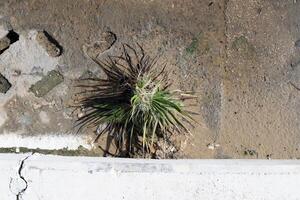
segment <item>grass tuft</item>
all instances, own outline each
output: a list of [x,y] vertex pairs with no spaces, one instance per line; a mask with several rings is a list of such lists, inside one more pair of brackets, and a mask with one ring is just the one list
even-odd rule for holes
[[144,157],[147,154],[155,154],[155,146],[158,140],[167,136],[175,132],[180,133],[189,131],[182,122],[184,118],[189,123],[191,118],[185,110],[182,102],[179,97],[181,92],[169,90],[170,84],[166,75],[165,70],[166,65],[161,66],[157,64],[157,58],[151,58],[145,54],[144,50],[139,44],[137,50],[127,44],[123,44],[123,50],[121,56],[109,56],[102,61],[92,58],[105,73],[106,78],[90,78],[79,80],[77,87],[81,88],[80,98],[75,107],[85,110],[85,114],[77,120],[76,125],[79,130],[90,127],[96,128],[101,127],[96,140],[103,135],[107,135],[107,141],[114,141],[116,148],[116,155],[131,157],[141,152]]

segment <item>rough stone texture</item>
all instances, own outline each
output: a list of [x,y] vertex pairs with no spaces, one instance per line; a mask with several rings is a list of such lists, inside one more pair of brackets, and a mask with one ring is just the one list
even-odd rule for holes
[[54,39],[52,39],[50,35],[45,31],[38,31],[37,36],[36,34],[36,39],[40,45],[44,48],[49,55],[49,56],[56,57],[61,55],[61,51],[60,47],[56,43]]
[[10,32],[8,31],[12,29],[11,25],[8,21],[8,19],[0,15],[0,38],[3,38]]
[[[4,96],[0,94],[0,110],[6,118],[0,128],[0,133],[36,134],[37,132],[58,133],[75,132],[71,128],[72,120],[76,119],[68,107],[72,101],[73,80],[78,78],[87,70],[98,76],[102,73],[89,57],[97,56],[101,59],[108,54],[114,54],[120,51],[121,43],[125,42],[133,45],[138,41],[151,55],[162,54],[161,60],[168,63],[169,76],[174,82],[174,87],[195,92],[198,97],[195,101],[186,101],[189,109],[198,114],[193,117],[199,122],[191,131],[191,136],[178,138],[179,144],[186,157],[199,158],[300,158],[300,118],[299,72],[300,50],[295,43],[299,40],[300,30],[300,1],[260,0],[253,1],[235,0],[204,1],[194,0],[150,1],[132,0],[120,1],[116,0],[108,1],[103,0],[87,1],[76,0],[70,1],[53,0],[46,2],[42,0],[28,1],[8,0],[0,4],[0,14],[8,19],[13,29],[20,34],[20,39],[0,55],[0,72],[12,82],[12,87]],[[42,98],[37,98],[27,90],[51,70],[58,70],[64,77],[64,82],[60,84]],[[60,44],[64,50],[60,57],[50,57],[35,39],[37,32],[34,30],[47,30]],[[42,111],[46,112],[50,120],[49,124],[42,123],[39,114]],[[116,38],[103,34],[113,32]],[[39,123],[29,123],[35,120]],[[94,134],[92,129],[89,134]],[[212,149],[210,144],[214,144]]]
[[234,49],[235,50],[237,54],[241,54],[245,59],[253,59],[255,56],[255,50],[254,46],[250,43],[249,43],[248,39],[244,36],[240,36],[240,37],[235,38],[233,42],[232,43],[232,49]]
[[297,40],[295,43],[295,47],[296,47],[300,48],[300,40]]
[[32,85],[29,90],[34,93],[36,97],[42,97],[44,96],[56,86],[61,83],[62,83],[64,79],[63,77],[58,71],[52,70],[44,77],[39,81]]
[[[7,35],[9,31],[4,28],[6,27],[3,27],[0,23],[0,38],[3,38]],[[1,24],[1,20],[0,18],[0,22]]]
[[290,74],[290,81],[292,85],[296,86],[296,88],[300,88],[300,62],[298,63],[294,66],[293,66],[291,71]]
[[0,54],[6,49],[9,47],[10,43],[10,42],[9,38],[5,37],[3,38],[1,38],[0,41]]
[[106,31],[100,35],[100,39],[102,40],[94,42],[92,45],[84,45],[83,48],[84,51],[88,56],[92,58],[96,58],[101,54],[105,52],[106,50],[110,49],[111,46],[115,43],[117,39],[115,34],[109,31]]
[[11,85],[9,81],[0,73],[0,93],[5,93],[10,89]]
[[79,79],[83,80],[93,78],[97,78],[97,76],[92,72],[88,70],[84,72],[79,78]]

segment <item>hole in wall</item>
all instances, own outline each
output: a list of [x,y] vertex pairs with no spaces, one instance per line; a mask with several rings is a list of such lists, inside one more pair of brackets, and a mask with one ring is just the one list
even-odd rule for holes
[[12,44],[18,41],[19,39],[19,34],[14,31],[15,30],[10,30],[6,37],[10,40],[10,44]]
[[19,34],[14,31],[15,30],[10,30],[8,34],[3,38],[0,39],[0,55],[10,47],[10,45],[18,41],[19,39]]
[[63,48],[62,47],[58,42],[58,41],[53,38],[48,32],[44,31],[43,32],[49,41],[49,42],[53,43],[60,51],[60,55],[59,53],[60,56],[63,52]]

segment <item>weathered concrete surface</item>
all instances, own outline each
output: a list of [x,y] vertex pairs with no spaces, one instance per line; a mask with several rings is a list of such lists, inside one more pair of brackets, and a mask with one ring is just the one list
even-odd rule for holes
[[[4,16],[0,26],[0,35],[5,36],[8,29],[13,29],[20,35],[19,39],[0,55],[0,71],[13,85],[5,95],[0,94],[0,133],[9,133],[21,135],[56,134],[75,133],[71,123],[77,116],[69,109],[72,93],[72,81],[88,71],[97,76],[102,75],[98,67],[88,58],[87,54],[97,54],[100,59],[104,55],[119,52],[122,41],[132,44],[139,42],[150,54],[163,53],[162,60],[169,64],[170,78],[174,80],[175,86],[181,89],[194,91],[198,98],[195,102],[185,102],[193,112],[200,113],[194,117],[199,123],[191,130],[192,136],[176,138],[178,148],[184,157],[201,158],[300,158],[300,114],[299,75],[300,48],[297,42],[300,38],[300,1],[260,0],[253,1],[235,0],[202,0],[142,1],[138,0],[112,1],[98,0],[85,2],[80,0],[69,1],[53,0],[46,2],[42,0],[28,1],[6,0],[0,2],[0,15]],[[28,89],[51,70],[58,70],[63,76],[65,80],[42,97],[35,97]],[[64,49],[59,57],[51,57],[36,39],[37,31],[46,30]],[[106,40],[105,33],[113,32],[117,40]],[[85,133],[94,137],[94,129]]]
[[[24,189],[24,182],[16,180],[22,175],[28,187],[19,195],[21,200],[70,200],[75,200],[118,199],[146,199],[165,200],[178,199],[187,200],[196,199],[251,200],[255,199],[274,200],[296,200],[300,198],[299,186],[300,182],[300,161],[230,160],[145,160],[104,158],[47,156],[38,154],[0,154],[0,197],[5,200],[16,199],[15,192]],[[15,180],[10,185],[11,177]]]
[[[193,90],[199,96],[197,104],[193,107],[194,111],[204,114],[196,116],[198,121],[204,121],[203,126],[196,125],[195,133],[192,138],[178,138],[178,148],[185,150],[188,157],[213,157],[213,152],[207,148],[207,144],[212,142],[220,126],[220,73],[224,46],[221,42],[224,35],[222,7],[223,3],[217,3],[210,7],[209,1],[200,1],[190,0],[186,2],[174,1],[170,3],[158,1],[128,1],[124,2],[116,1],[96,1],[85,3],[81,1],[71,2],[54,0],[49,2],[37,1],[19,2],[11,0],[2,3],[1,15],[5,16],[15,31],[20,34],[20,40],[14,44],[1,55],[1,61],[10,55],[16,53],[14,48],[24,43],[28,45],[18,49],[18,54],[1,64],[0,69],[6,71],[5,76],[11,76],[13,86],[10,93],[2,97],[2,111],[6,113],[3,124],[0,128],[0,133],[8,133],[25,135],[74,132],[71,127],[72,121],[77,118],[66,108],[70,106],[72,91],[72,81],[81,76],[88,70],[95,75],[102,74],[98,67],[87,58],[88,50],[84,53],[84,47],[99,46],[98,43],[108,48],[98,48],[106,53],[118,52],[122,41],[132,44],[139,42],[151,54],[163,53],[162,60],[169,63],[170,75],[182,89]],[[51,70],[58,70],[64,77],[64,82],[54,88],[42,98],[34,98],[27,90]],[[36,40],[36,35],[38,30],[45,30],[58,41],[63,48],[62,55],[54,58],[49,56]],[[50,119],[48,124],[38,119],[41,111],[46,113]],[[116,37],[116,42],[104,35],[111,31]],[[33,54],[43,58],[45,63],[40,63],[36,57],[32,60]],[[194,145],[186,148],[187,141],[195,141]],[[28,81],[22,83],[22,91],[18,90],[20,80]],[[26,61],[19,59],[20,55],[27,55]],[[13,58],[18,58],[17,65],[12,65]],[[89,134],[94,134],[92,129]],[[28,48],[30,45],[36,48]],[[26,101],[27,105],[23,105]]]
[[[59,58],[53,58],[48,56],[46,52],[38,43],[35,38],[37,33],[35,30],[29,30],[21,34],[17,42],[11,44],[9,48],[0,55],[0,67],[1,73],[11,84],[11,88],[4,94],[0,94],[0,105],[1,119],[0,130],[1,134],[9,132],[13,134],[22,135],[65,132],[71,131],[70,114],[71,110],[63,106],[63,99],[66,98],[66,92],[68,88],[65,84],[61,83],[63,78],[62,76],[50,77],[53,70],[58,70]],[[29,90],[32,87],[40,92],[37,96],[42,96],[45,98],[38,98]],[[43,120],[38,113],[42,112],[46,112],[43,116],[49,120]],[[44,81],[47,85],[37,84]],[[34,83],[37,87],[33,87]],[[58,72],[54,74],[60,74]],[[45,96],[47,92],[48,96]]]
[[[272,158],[299,158],[300,132],[300,93],[290,82],[297,84],[296,80],[299,81],[300,76],[296,77],[298,65],[294,64],[299,62],[300,58],[299,48],[295,47],[295,43],[299,38],[299,21],[291,23],[291,19],[294,20],[300,17],[300,2],[295,3],[292,1],[254,1],[230,0],[227,4],[226,14],[227,57],[226,64],[222,86],[223,93],[222,97],[221,134],[217,141],[220,145],[224,153],[236,158],[247,157],[246,153],[247,149],[255,150],[257,154],[249,157],[266,158],[269,154]],[[293,12],[291,10],[298,10],[298,14]],[[236,46],[240,47],[238,50]]]

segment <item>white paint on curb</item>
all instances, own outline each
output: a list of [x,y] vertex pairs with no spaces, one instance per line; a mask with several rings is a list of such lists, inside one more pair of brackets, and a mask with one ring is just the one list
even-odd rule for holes
[[[274,161],[262,160],[146,160],[124,159],[78,157],[47,156],[35,154],[27,159],[22,170],[22,174],[26,179],[28,183],[28,188],[22,195],[22,200],[83,200],[100,200],[98,199],[111,200],[125,199],[132,200],[139,199],[168,200],[174,199],[187,200],[197,200],[199,199],[210,200],[220,199],[225,200],[263,200],[293,200],[300,199],[300,193],[299,189],[300,181],[300,161],[295,161],[273,160]],[[16,170],[13,166],[20,157],[20,155],[11,154],[5,155],[0,155],[0,166],[1,172],[6,171],[6,172]],[[7,173],[0,173],[0,198],[10,200],[9,196],[6,192],[5,183]]]
[[31,136],[25,135],[23,136],[17,133],[3,133],[5,134],[0,134],[0,148],[4,148],[23,147],[31,149],[38,149],[36,148],[43,149],[52,150],[65,148],[69,150],[75,150],[79,148],[81,146],[87,149],[91,149],[92,145],[87,137],[87,136],[82,135],[66,134],[55,134],[51,135],[50,133],[46,135],[35,135]]

